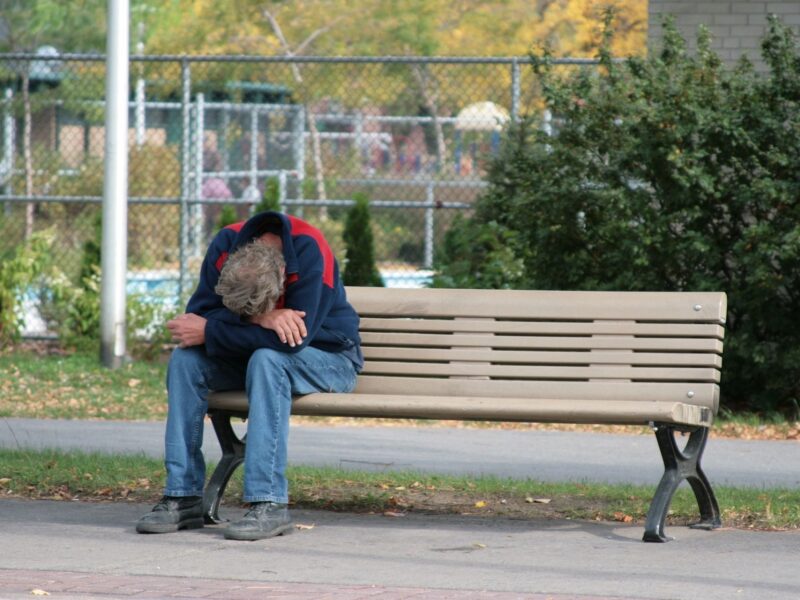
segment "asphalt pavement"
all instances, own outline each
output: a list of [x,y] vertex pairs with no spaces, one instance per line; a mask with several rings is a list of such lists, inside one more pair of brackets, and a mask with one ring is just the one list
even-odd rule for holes
[[[255,542],[224,541],[219,526],[167,535],[138,535],[132,524],[151,507],[132,503],[91,503],[0,499],[0,598],[17,599],[47,593],[52,598],[497,598],[564,599],[612,598],[763,599],[800,597],[800,576],[796,568],[800,533],[744,531],[725,528],[710,532],[678,527],[666,529],[676,539],[666,544],[641,543],[642,527],[635,524],[408,514],[402,517],[344,514],[319,511],[292,511],[298,527],[293,535]],[[390,427],[326,427],[302,425],[292,427],[290,453],[293,463],[341,465],[351,468],[483,473],[542,479],[656,482],[662,469],[653,436],[617,435],[572,432]],[[1,419],[0,447],[52,447],[162,455],[163,424]],[[714,484],[797,487],[799,478],[791,467],[798,464],[800,443],[710,440],[704,468]],[[208,430],[206,448],[210,459],[216,457],[214,435]],[[227,508],[224,516],[237,519],[240,509]]]
[[[335,466],[358,470],[412,471],[475,475],[486,474],[524,479],[528,478],[545,481],[585,481],[645,484],[656,484],[664,469],[654,435],[636,435],[544,430],[507,430],[452,427],[383,427],[292,425],[289,443],[289,461],[294,464]],[[163,457],[164,422],[144,422],[14,419],[0,417],[0,448],[57,448]],[[703,458],[704,470],[714,485],[800,488],[800,442],[717,439],[711,438]],[[203,447],[208,460],[218,460],[220,453],[211,425],[206,425]],[[243,424],[236,424],[239,434],[246,430]]]

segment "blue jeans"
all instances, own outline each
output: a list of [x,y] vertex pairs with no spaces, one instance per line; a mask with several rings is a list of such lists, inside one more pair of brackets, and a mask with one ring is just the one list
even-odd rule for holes
[[249,409],[244,478],[244,502],[269,501],[283,503],[288,502],[288,484],[285,473],[292,396],[320,392],[349,392],[355,387],[356,371],[352,362],[343,354],[326,352],[309,346],[294,354],[267,349],[257,350],[248,361],[208,357],[200,346],[174,350],[170,360],[167,376],[168,404],[165,451],[166,481],[165,494],[171,496],[202,496],[205,480],[205,463],[201,448],[208,392],[245,389],[249,400]]

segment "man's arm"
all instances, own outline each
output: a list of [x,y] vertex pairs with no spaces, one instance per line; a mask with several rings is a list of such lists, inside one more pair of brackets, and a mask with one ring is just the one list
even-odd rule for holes
[[[314,338],[330,308],[332,294],[323,294],[323,285],[320,273],[310,273],[288,286],[285,295],[285,308],[280,310],[293,312],[284,312],[273,315],[268,314],[264,316],[264,323],[274,325],[276,329],[245,321],[225,308],[216,309],[208,312],[204,315],[208,320],[205,327],[205,341],[207,353],[211,356],[247,355],[260,348],[270,348],[291,353],[300,351]],[[307,335],[298,337],[293,336],[294,346],[290,345],[280,337],[280,331],[287,335],[287,328],[291,329],[294,323],[299,333],[301,326],[298,321],[301,321]],[[296,318],[299,313],[303,313],[302,317]]]
[[[308,334],[303,319],[305,312],[291,309],[277,309],[252,318],[250,323],[275,332],[282,343],[287,344],[291,347],[299,345]],[[171,332],[173,340],[178,342],[180,347],[184,348],[190,346],[201,345],[205,343],[205,330],[207,319],[193,313],[185,313],[168,322],[167,327]]]
[[278,336],[282,343],[287,343],[291,347],[301,344],[303,340],[307,335],[307,330],[303,317],[307,314],[303,311],[284,308],[273,310],[256,316],[251,319],[251,323],[261,326],[262,328],[274,331]]

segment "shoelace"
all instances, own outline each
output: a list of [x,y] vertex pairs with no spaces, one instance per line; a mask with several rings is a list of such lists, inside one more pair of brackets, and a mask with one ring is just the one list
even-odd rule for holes
[[257,517],[266,512],[270,512],[270,508],[272,507],[272,504],[268,502],[263,502],[251,506],[245,514],[244,517]]
[[166,498],[162,498],[155,506],[153,509],[154,513],[156,511],[165,511],[169,510],[168,503],[170,502]]

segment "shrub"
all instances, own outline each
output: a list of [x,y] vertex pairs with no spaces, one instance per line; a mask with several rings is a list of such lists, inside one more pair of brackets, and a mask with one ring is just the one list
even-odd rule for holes
[[343,281],[345,285],[383,287],[383,283],[375,262],[374,242],[369,209],[369,201],[366,195],[358,193],[354,195],[355,203],[348,212],[343,234],[343,238],[346,248],[346,263]]
[[240,219],[239,219],[234,206],[230,204],[226,204],[222,206],[217,222],[215,233],[231,224],[237,223]]
[[[90,274],[76,286],[60,269],[54,268],[43,278],[40,299],[40,311],[63,345],[89,351],[100,346],[101,287],[101,271],[99,265],[94,265]],[[149,300],[137,294],[128,294],[126,301],[126,342],[130,353],[136,355],[155,355],[168,337],[163,325],[176,311],[166,307],[166,303]]]
[[[509,130],[500,154],[489,167],[489,189],[477,204],[475,217],[450,230],[437,282],[454,286],[645,290],[722,290],[728,293],[729,307],[722,384],[723,401],[730,407],[765,412],[795,410],[800,398],[800,323],[795,316],[800,303],[800,58],[797,40],[789,28],[772,17],[762,47],[769,73],[759,74],[744,60],[728,70],[710,49],[708,34],[701,30],[697,55],[691,57],[672,23],[666,22],[663,48],[644,59],[613,62],[608,52],[609,28],[597,70],[582,72],[566,80],[555,75],[548,53],[533,57],[535,74],[540,78],[547,107],[557,116],[557,135],[549,138],[530,117]],[[512,267],[521,262],[522,274]]]
[[264,186],[264,190],[261,202],[255,207],[254,212],[257,213],[267,211],[273,211],[278,212],[281,210],[280,205],[280,183],[277,177],[271,177],[266,179]]
[[53,240],[53,232],[41,232],[35,234],[28,240],[18,246],[10,257],[0,261],[0,341],[5,342],[18,340],[23,324],[23,317],[21,313],[21,300],[26,293],[30,292],[34,284],[47,265]]

